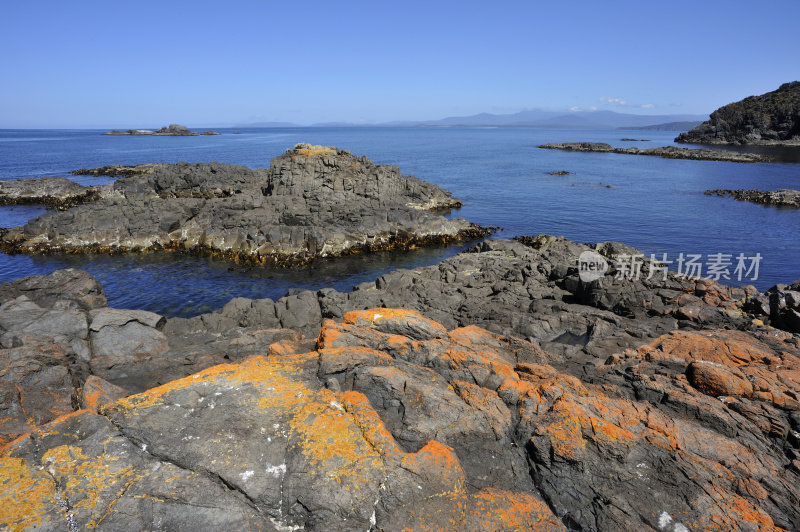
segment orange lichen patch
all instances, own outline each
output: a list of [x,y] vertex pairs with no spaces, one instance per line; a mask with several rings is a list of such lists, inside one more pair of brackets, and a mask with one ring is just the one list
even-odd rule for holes
[[333,147],[301,143],[296,145],[292,151],[291,154],[292,159],[298,156],[308,157],[327,156],[336,155],[338,152],[337,148]]
[[364,438],[382,457],[396,457],[403,454],[401,449],[385,426],[380,417],[370,404],[368,399],[364,394],[354,391],[347,391],[342,394],[342,400],[345,410],[353,416],[354,421],[361,431]]
[[465,475],[457,456],[452,448],[435,440],[431,440],[416,453],[409,453],[402,457],[401,462],[402,467],[422,477],[437,476],[442,480],[449,490],[460,490],[465,480]]
[[94,415],[89,410],[81,409],[64,415],[41,427],[35,428],[29,432],[21,435],[0,448],[0,452],[7,453],[18,446],[28,443],[29,438],[33,437],[40,439],[54,435],[60,435],[75,438],[77,437],[69,431],[72,422],[80,417]]
[[738,366],[775,357],[767,345],[747,334],[739,331],[716,330],[698,331],[687,331],[677,330],[661,336],[649,344],[638,349],[638,353],[652,360],[670,359],[688,362],[700,360],[731,366]]
[[762,531],[786,531],[782,528],[775,526],[771,517],[764,511],[750,503],[747,499],[712,486],[708,491],[717,510],[704,517],[702,525],[704,530],[715,531],[739,530],[745,528],[742,524],[755,525],[755,529]]
[[530,494],[489,488],[474,494],[467,494],[463,492],[445,492],[431,497],[424,501],[402,509],[401,518],[404,523],[403,531],[459,531],[468,530],[476,532],[503,531],[542,531],[565,530],[563,525],[544,502]]
[[462,381],[453,381],[453,388],[456,394],[467,404],[482,414],[493,429],[496,437],[500,439],[507,434],[511,426],[511,414],[508,408],[496,392],[481,387],[473,384]]
[[554,456],[565,460],[576,461],[580,459],[583,455],[586,443],[583,438],[580,421],[577,416],[570,416],[568,417],[562,417],[542,424],[536,428],[535,437],[541,435],[545,435],[549,438]]
[[125,390],[91,374],[87,379],[81,392],[81,406],[86,409],[96,411],[103,405],[114,401],[119,398],[123,397],[128,394]]
[[454,329],[447,334],[450,340],[459,345],[467,347],[488,346],[497,347],[501,345],[497,335],[475,325],[466,326]]
[[268,356],[282,356],[302,353],[306,351],[304,342],[301,340],[284,339],[268,345]]
[[348,324],[367,327],[372,326],[380,328],[381,325],[390,322],[397,322],[406,324],[410,327],[418,327],[425,330],[435,332],[442,336],[447,336],[447,329],[437,322],[423,316],[418,312],[414,310],[404,309],[372,308],[372,309],[352,311],[345,313],[343,320],[345,324]]
[[363,439],[362,434],[350,415],[345,412],[343,407],[334,406],[341,397],[323,388],[316,395],[315,399],[297,407],[289,424],[293,433],[299,436],[304,456],[309,464],[325,474],[327,478],[340,482],[345,479],[349,483],[361,484],[376,476],[377,471],[381,478],[385,476],[384,465],[379,454]]
[[131,465],[121,465],[120,456],[101,455],[94,457],[87,456],[79,447],[64,445],[48,450],[42,457],[42,464],[57,481],[59,490],[70,503],[71,511],[86,510],[88,519],[86,528],[95,528],[108,513],[124,490],[147,474],[137,474]]
[[338,324],[332,320],[326,318],[323,323],[318,336],[316,345],[317,349],[329,348],[330,347],[335,347],[335,342],[337,338],[341,337],[342,333]]
[[[702,368],[707,375],[693,384],[705,393],[715,396],[724,395],[742,395],[770,402],[781,408],[800,409],[797,391],[800,387],[800,358],[795,353],[795,346],[788,344],[780,344],[783,340],[779,338],[756,338],[752,335],[740,331],[718,330],[698,331],[673,331],[634,352],[625,353],[627,357],[642,357],[648,360],[677,360],[695,366],[701,363],[717,364],[718,371],[708,364]],[[764,342],[776,342],[774,350]]]
[[624,399],[618,399],[607,396],[597,389],[583,384],[575,378],[560,375],[556,378],[545,381],[538,387],[538,393],[546,403],[538,405],[542,408],[550,402],[548,412],[535,421],[534,438],[548,437],[554,455],[566,460],[580,460],[588,442],[607,448],[612,453],[624,452],[628,448],[642,439],[647,433],[646,422],[649,409]]
[[702,392],[713,397],[726,396],[743,396],[747,397],[753,395],[753,384],[736,368],[731,368],[710,362],[702,361],[690,363],[687,373],[689,381],[693,386]]
[[54,480],[45,471],[37,471],[21,458],[7,457],[0,457],[0,526],[4,530],[19,531],[40,526],[52,507],[57,501],[56,486]]
[[150,407],[164,404],[165,398],[172,392],[190,387],[198,384],[215,382],[233,387],[239,385],[250,385],[261,388],[270,387],[270,379],[277,375],[287,376],[298,372],[307,358],[316,358],[316,352],[302,355],[268,357],[260,356],[252,357],[238,364],[220,364],[181,379],[176,380],[138,394],[117,401],[109,407],[125,410],[143,410]]
[[391,363],[393,359],[381,351],[379,351],[365,347],[333,347],[329,348],[323,348],[318,350],[321,366],[324,372],[330,374],[354,368],[360,365],[387,365]]
[[515,370],[520,379],[526,380],[534,383],[546,379],[554,377],[558,374],[558,371],[550,365],[542,364],[521,363],[516,365]]

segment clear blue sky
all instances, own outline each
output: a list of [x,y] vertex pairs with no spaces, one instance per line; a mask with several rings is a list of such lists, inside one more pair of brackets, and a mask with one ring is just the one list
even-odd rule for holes
[[799,0],[759,2],[742,1],[492,2],[380,2],[159,1],[48,1],[4,2],[0,24],[0,127],[156,127],[172,121],[192,126],[219,126],[256,121],[289,121],[293,122],[419,120],[484,112],[503,113],[529,108],[554,109],[593,108],[653,114],[706,113],[725,103],[777,88],[783,82],[800,79],[798,43]]

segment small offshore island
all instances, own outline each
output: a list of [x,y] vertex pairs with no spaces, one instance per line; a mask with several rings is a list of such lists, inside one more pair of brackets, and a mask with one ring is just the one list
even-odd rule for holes
[[154,136],[187,136],[210,135],[219,135],[219,133],[214,131],[208,130],[201,133],[190,130],[188,127],[176,124],[171,124],[156,130],[129,129],[127,130],[113,130],[106,133],[104,135],[120,136],[131,135]]
[[[269,169],[251,169],[241,166],[212,163],[149,164],[131,167],[109,167],[125,175],[107,186],[86,188],[70,185],[74,207],[66,211],[45,214],[21,227],[0,230],[0,248],[7,252],[133,252],[168,250],[210,254],[239,262],[285,266],[305,264],[317,258],[341,256],[367,251],[391,250],[443,244],[486,236],[492,231],[463,220],[445,218],[442,212],[462,206],[448,191],[414,177],[402,175],[396,166],[376,165],[366,157],[332,147],[299,144],[273,160]],[[25,180],[28,188],[41,184],[42,197],[50,195],[50,180]]]

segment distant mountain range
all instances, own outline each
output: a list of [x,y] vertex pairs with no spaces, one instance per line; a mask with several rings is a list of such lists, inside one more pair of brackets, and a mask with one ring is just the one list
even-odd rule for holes
[[703,123],[699,121],[679,121],[677,122],[671,122],[646,126],[633,127],[633,126],[617,128],[619,129],[636,130],[647,130],[670,131],[687,131]]
[[[677,129],[682,131],[689,129],[707,118],[703,115],[680,114],[676,115],[644,115],[621,113],[610,111],[588,111],[564,112],[533,109],[511,114],[498,114],[482,113],[469,116],[449,117],[438,120],[420,121],[398,121],[366,124],[360,123],[336,122],[312,124],[312,127],[347,127],[370,126],[423,127],[522,127],[545,128],[595,129],[641,128],[646,129],[665,129],[676,126],[681,123],[691,123],[685,127]],[[296,124],[280,122],[264,122],[251,124],[242,124],[237,127],[302,127]]]

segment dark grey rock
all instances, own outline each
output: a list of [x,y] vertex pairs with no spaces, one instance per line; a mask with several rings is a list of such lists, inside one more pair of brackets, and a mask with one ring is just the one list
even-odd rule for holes
[[451,209],[462,205],[449,192],[411,176],[403,176],[396,166],[376,165],[365,157],[355,156],[344,150],[301,144],[272,160],[270,170],[252,170],[245,167],[213,163],[205,164],[148,165],[140,170],[123,170],[130,175],[100,189],[102,199],[30,221],[25,227],[7,230],[0,240],[5,251],[45,252],[51,249],[106,252],[159,249],[207,253],[241,261],[286,265],[303,263],[313,259],[376,250],[404,249],[416,245],[437,245],[460,239],[482,237],[489,232],[462,219],[448,219],[434,211]]

